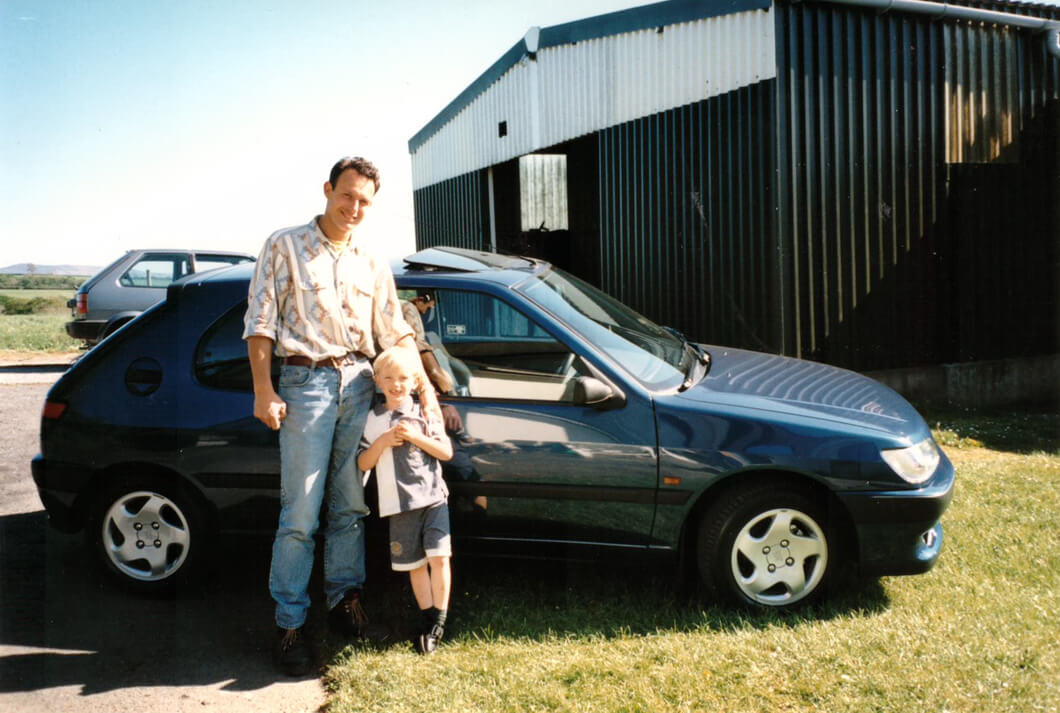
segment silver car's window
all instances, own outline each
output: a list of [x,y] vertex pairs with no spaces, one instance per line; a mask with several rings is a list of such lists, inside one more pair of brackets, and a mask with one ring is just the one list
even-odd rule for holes
[[134,263],[119,279],[119,283],[125,287],[154,288],[165,288],[172,282],[191,273],[191,266],[190,259],[187,255],[179,254],[168,255],[162,254],[153,254]]

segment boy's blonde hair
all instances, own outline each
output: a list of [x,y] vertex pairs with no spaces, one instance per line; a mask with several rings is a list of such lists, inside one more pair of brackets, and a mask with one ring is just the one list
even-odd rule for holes
[[402,347],[395,346],[386,349],[378,355],[373,364],[375,374],[377,378],[383,373],[397,366],[403,367],[410,373],[414,374],[418,372],[420,367],[419,362],[418,355],[410,349]]

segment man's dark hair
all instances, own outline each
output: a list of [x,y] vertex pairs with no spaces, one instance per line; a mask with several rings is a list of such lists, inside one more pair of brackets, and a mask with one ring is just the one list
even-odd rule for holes
[[347,170],[354,170],[366,178],[372,180],[375,188],[375,192],[378,193],[380,186],[380,174],[376,166],[366,159],[362,157],[344,157],[334,164],[330,173],[329,182],[333,190],[342,173]]

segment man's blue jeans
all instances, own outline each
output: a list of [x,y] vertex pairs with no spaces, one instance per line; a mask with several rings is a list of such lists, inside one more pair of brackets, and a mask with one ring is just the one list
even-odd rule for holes
[[305,622],[310,603],[308,587],[314,556],[314,535],[318,527],[322,501],[327,503],[324,555],[324,587],[328,609],[335,607],[348,589],[362,587],[365,579],[365,549],[362,517],[368,514],[360,473],[355,460],[374,389],[372,366],[367,360],[361,359],[340,369],[284,365],[281,370],[279,395],[287,404],[287,414],[279,433],[281,457],[281,512],[273,549],[269,586],[276,605],[276,623],[281,628],[298,628]]

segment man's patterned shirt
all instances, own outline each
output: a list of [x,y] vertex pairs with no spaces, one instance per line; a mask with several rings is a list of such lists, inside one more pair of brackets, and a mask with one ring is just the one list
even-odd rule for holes
[[249,289],[243,337],[263,336],[275,341],[275,354],[280,357],[299,355],[318,360],[358,351],[372,358],[381,349],[389,348],[414,331],[404,320],[389,265],[371,255],[354,240],[342,252],[333,247],[314,218],[309,224],[279,231],[268,238],[259,256]]

